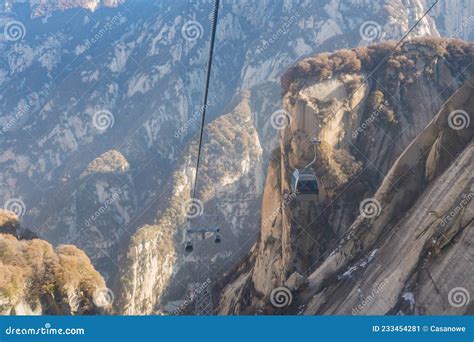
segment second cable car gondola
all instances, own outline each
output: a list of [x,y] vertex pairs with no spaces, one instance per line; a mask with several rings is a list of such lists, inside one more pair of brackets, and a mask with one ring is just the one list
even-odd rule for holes
[[312,170],[304,169],[294,169],[291,179],[291,185],[293,192],[303,195],[318,195],[319,189],[318,181],[316,176]]
[[[317,177],[311,166],[316,162],[316,150],[315,155],[313,160],[307,165],[303,168],[298,168],[293,171],[291,178],[291,187],[293,192],[297,194],[299,199],[304,200],[315,200],[319,192],[319,185]],[[321,142],[315,139],[311,140],[312,145],[318,144]]]
[[192,241],[191,240],[191,235],[193,234],[197,234],[201,235],[203,240],[206,238],[206,234],[211,232],[214,236],[214,242],[217,244],[221,243],[221,240],[220,229],[214,229],[200,228],[198,229],[187,229],[186,232],[188,238],[185,244],[185,251],[190,254],[194,250]]

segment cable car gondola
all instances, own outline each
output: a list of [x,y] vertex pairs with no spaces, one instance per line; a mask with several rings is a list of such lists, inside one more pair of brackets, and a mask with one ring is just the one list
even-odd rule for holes
[[185,250],[188,254],[189,253],[193,252],[193,246],[191,242],[189,241],[187,241],[185,246]]

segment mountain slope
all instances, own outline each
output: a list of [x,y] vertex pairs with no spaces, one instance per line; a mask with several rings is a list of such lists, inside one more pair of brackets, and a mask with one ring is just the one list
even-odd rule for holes
[[[175,171],[171,188],[165,190],[168,204],[155,223],[142,226],[132,237],[128,249],[121,262],[119,299],[117,303],[117,311],[127,314],[150,314],[162,309],[169,300],[184,298],[188,284],[192,284],[206,273],[220,273],[222,268],[229,260],[229,255],[236,258],[246,252],[247,237],[257,230],[256,226],[242,227],[241,218],[245,218],[246,222],[256,221],[255,207],[259,201],[258,195],[262,190],[261,178],[258,174],[262,152],[257,133],[252,123],[248,95],[244,95],[233,110],[208,124],[204,138],[202,166],[198,180],[197,202],[190,201],[191,187],[194,180],[196,141],[183,153],[181,166]],[[185,229],[201,227],[220,228],[223,242],[216,247],[207,236],[204,241],[194,241],[195,251],[189,255],[184,253]],[[224,225],[218,217],[225,217],[228,223]],[[190,216],[189,208],[192,204],[194,210]],[[201,265],[207,261],[207,268]],[[232,194],[239,194],[238,199]],[[208,160],[209,156],[213,156],[212,160]]]
[[[432,119],[449,95],[474,73],[473,67],[464,69],[465,61],[472,60],[474,52],[472,44],[449,40],[430,40],[409,41],[398,48],[365,84],[362,79],[395,45],[382,44],[365,48],[320,55],[301,61],[282,78],[291,125],[282,131],[280,149],[276,151],[268,171],[262,206],[261,237],[247,258],[222,284],[224,288],[219,307],[222,314],[266,311],[273,312],[269,302],[270,293],[275,288],[287,284],[302,286],[308,283],[307,277],[344,241],[346,233],[358,218],[361,203],[371,202],[373,194],[389,176],[392,167],[400,155]],[[315,152],[317,157],[314,171],[318,177],[321,190],[315,202],[303,202],[295,198],[289,185],[290,174],[295,167],[302,167],[312,159]],[[308,142],[313,136],[322,143],[314,148]],[[416,199],[417,194],[414,187],[404,197]],[[436,168],[428,172],[431,178],[438,176],[440,171]],[[401,205],[395,211],[400,216],[404,209]],[[353,246],[360,248],[361,241],[356,239]],[[348,258],[354,250],[343,254]],[[443,163],[450,164],[452,160],[444,159]],[[434,152],[430,158],[436,158],[438,154]],[[415,165],[407,165],[405,172]]]
[[[64,245],[54,248],[46,241],[37,239],[27,240],[20,240],[16,237],[16,228],[19,227],[18,218],[12,212],[0,211],[0,275],[0,315],[50,315],[93,314],[104,313],[103,308],[98,300],[101,295],[102,291],[106,291],[104,280],[91,264],[84,252],[71,245]],[[10,234],[4,234],[5,226],[9,226]],[[15,231],[10,231],[13,225]]]

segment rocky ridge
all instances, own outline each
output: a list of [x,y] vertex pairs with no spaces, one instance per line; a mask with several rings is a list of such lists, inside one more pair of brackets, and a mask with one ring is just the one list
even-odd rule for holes
[[[221,314],[228,314],[276,311],[269,303],[270,292],[276,287],[295,283],[299,279],[298,283],[308,285],[308,276],[318,270],[318,266],[334,254],[333,250],[346,240],[345,234],[358,221],[360,206],[364,199],[371,199],[376,190],[385,182],[400,155],[427,126],[449,95],[464,83],[469,83],[474,72],[465,61],[471,60],[474,52],[472,44],[456,41],[430,39],[408,42],[400,46],[366,83],[363,76],[376,65],[394,45],[382,44],[366,48],[321,55],[302,60],[282,78],[286,105],[291,117],[291,125],[282,132],[279,149],[275,153],[268,170],[262,206],[262,226],[261,237],[247,257],[222,283],[223,289],[219,309]],[[283,201],[292,194],[289,184],[290,172],[296,167],[301,167],[310,161],[315,152],[317,162],[314,170],[319,180],[321,190],[316,201],[307,203],[296,200]],[[418,193],[408,186],[408,192],[402,195],[416,201]],[[308,142],[313,136],[322,142],[314,149]],[[351,259],[355,251],[342,253],[341,260]],[[318,277],[318,290],[324,290],[325,281]],[[372,232],[370,224],[363,219],[365,232]],[[356,239],[350,242],[360,248],[363,240]],[[430,170],[431,182],[440,171]],[[451,165],[454,161],[445,155],[444,164]],[[363,257],[373,259],[372,250],[368,250]],[[395,208],[396,215],[403,213],[403,206]],[[405,173],[416,165],[405,165]],[[469,113],[469,106],[464,104],[460,107]],[[309,304],[302,299],[297,304],[302,305]],[[408,172],[404,177],[413,180]],[[432,151],[432,158],[438,155]]]

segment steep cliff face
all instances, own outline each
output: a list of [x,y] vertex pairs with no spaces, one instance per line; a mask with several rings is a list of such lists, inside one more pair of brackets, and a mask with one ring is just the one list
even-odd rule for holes
[[39,239],[25,240],[20,240],[12,234],[4,234],[4,228],[19,227],[18,219],[14,213],[2,211],[0,215],[0,268],[0,315],[50,315],[93,314],[104,313],[105,308],[98,299],[106,289],[104,280],[91,264],[84,252],[71,245],[63,245],[54,249],[48,242]]
[[[394,45],[386,43],[365,48],[320,55],[301,61],[282,78],[290,125],[282,131],[279,149],[275,153],[268,172],[262,208],[261,238],[245,261],[239,267],[238,275],[229,276],[221,297],[220,312],[224,314],[244,312],[273,311],[269,302],[270,293],[274,288],[285,285],[292,288],[307,284],[306,276],[313,272],[345,238],[345,234],[358,218],[362,202],[366,203],[389,176],[395,161],[431,120],[447,98],[474,73],[469,63],[474,53],[472,44],[449,40],[424,40],[405,43],[394,50]],[[316,154],[316,160],[313,170],[319,179],[320,192],[313,202],[300,201],[290,187],[291,172],[306,165]],[[414,188],[407,187],[404,198],[416,201],[418,193]],[[441,171],[430,170],[430,180],[434,181]],[[401,205],[393,209],[399,216],[404,210]],[[314,147],[310,143],[312,137],[322,142]],[[406,162],[405,166],[407,172],[416,165]],[[442,163],[450,164],[453,160],[443,159]],[[433,152],[431,158],[439,158],[437,152]],[[350,258],[352,253],[344,253],[344,258]],[[355,239],[354,244],[358,246],[363,242]],[[370,225],[365,225],[366,231],[371,231]],[[299,305],[308,304],[303,299]],[[385,60],[390,51],[395,51]],[[367,259],[372,251],[367,251]]]
[[[335,250],[309,277],[309,287],[302,292],[301,299],[311,297],[304,314],[471,314],[474,308],[469,299],[474,289],[474,281],[468,271],[473,264],[474,190],[473,164],[474,160],[474,129],[469,123],[474,117],[474,78],[470,78],[446,103],[438,114],[405,150],[395,163],[374,195],[379,204],[379,214],[369,218],[360,214]],[[376,298],[367,300],[366,296],[373,295],[378,288]]]
[[[221,271],[226,262],[242,255],[246,250],[249,236],[258,231],[256,224],[248,226],[243,222],[255,222],[257,218],[254,208],[260,201],[259,195],[262,191],[261,176],[261,165],[262,151],[256,130],[253,125],[248,94],[243,94],[241,99],[232,112],[224,115],[207,125],[204,138],[202,167],[199,174],[197,200],[193,202],[190,197],[195,171],[195,141],[183,154],[181,166],[174,173],[172,186],[167,190],[165,211],[159,215],[156,223],[141,227],[132,238],[126,254],[121,262],[119,301],[117,303],[117,311],[127,314],[150,314],[162,309],[167,301],[184,298],[188,285],[208,276],[212,278]],[[185,229],[199,227],[220,228],[223,242],[216,248],[207,236],[203,241],[195,240],[195,250],[192,254],[184,255],[184,235]]]

